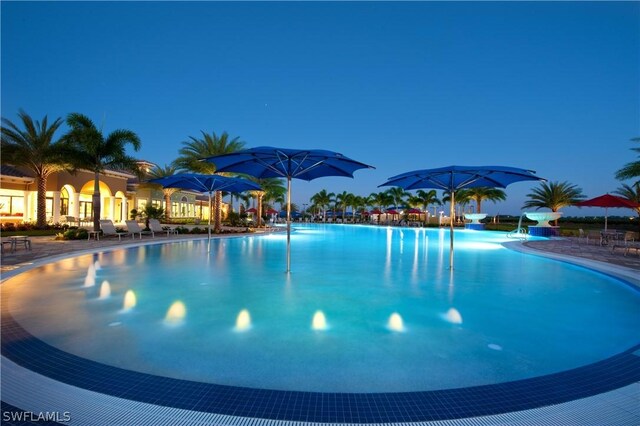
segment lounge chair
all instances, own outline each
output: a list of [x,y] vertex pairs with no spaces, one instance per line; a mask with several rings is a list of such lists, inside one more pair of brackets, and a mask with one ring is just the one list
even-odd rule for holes
[[134,239],[136,234],[140,234],[140,239],[142,239],[142,234],[150,234],[154,239],[154,234],[153,230],[147,231],[143,230],[137,222],[138,221],[132,220],[126,220],[125,222],[127,227],[127,231]]
[[177,230],[169,228],[165,229],[164,229],[158,219],[149,219],[149,226],[152,232],[155,233],[161,233],[166,232],[167,236],[167,237],[171,234],[178,234]]
[[623,248],[624,257],[629,253],[630,249],[635,249],[636,253],[640,255],[640,241],[638,241],[638,233],[631,231],[626,231],[623,239],[614,240],[614,241],[611,247],[611,253],[614,253],[616,248]]
[[120,241],[122,236],[123,235],[127,235],[127,233],[117,231],[112,221],[110,220],[100,220],[100,227],[102,231],[104,237],[106,237],[117,236]]

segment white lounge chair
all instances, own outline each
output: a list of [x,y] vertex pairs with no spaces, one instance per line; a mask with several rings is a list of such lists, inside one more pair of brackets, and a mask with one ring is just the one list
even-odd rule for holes
[[137,222],[138,221],[132,220],[126,220],[125,222],[127,227],[127,231],[134,239],[136,234],[140,234],[140,239],[142,239],[142,234],[150,234],[154,239],[154,233],[151,229],[151,231],[147,231],[143,230]]
[[110,220],[100,220],[100,227],[104,237],[115,236],[113,237],[117,236],[120,241],[122,236],[123,235],[127,235],[127,233],[117,231],[112,221]]
[[169,228],[165,229],[162,226],[158,219],[149,219],[149,226],[152,232],[155,233],[161,233],[166,232],[167,236],[167,237],[171,234],[176,234],[177,236],[177,230]]

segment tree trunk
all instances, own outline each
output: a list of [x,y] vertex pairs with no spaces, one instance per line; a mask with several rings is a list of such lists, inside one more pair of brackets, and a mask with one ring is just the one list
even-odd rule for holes
[[260,227],[262,226],[262,200],[263,196],[262,194],[258,194],[258,198],[257,205],[258,205],[257,210],[257,226]]
[[476,214],[477,213],[481,213],[481,198],[476,198],[477,208]]
[[220,191],[215,191],[214,202],[214,233],[220,233],[222,229],[221,228],[221,216],[222,192]]
[[[46,215],[46,196],[47,176],[40,175],[37,180],[37,205],[36,228],[44,228],[47,222]],[[28,212],[24,212],[25,216]]]
[[95,172],[94,183],[94,191],[92,195],[92,200],[93,222],[93,231],[99,231],[100,229],[101,205],[101,201],[99,185],[99,172]]
[[170,221],[171,217],[171,193],[167,191],[164,192],[165,204],[165,217],[167,221]]

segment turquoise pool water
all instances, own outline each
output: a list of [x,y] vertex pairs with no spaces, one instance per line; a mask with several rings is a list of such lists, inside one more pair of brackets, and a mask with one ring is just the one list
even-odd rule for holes
[[[157,375],[229,385],[271,389],[328,392],[382,392],[436,390],[502,382],[553,373],[592,363],[636,345],[640,292],[615,278],[569,264],[511,251],[500,245],[509,239],[501,232],[456,231],[455,271],[448,270],[448,230],[329,225],[297,226],[292,238],[292,274],[285,274],[285,234],[213,240],[210,256],[204,240],[151,245],[81,256],[40,267],[9,280],[17,284],[8,303],[13,317],[32,334],[62,350],[106,364]],[[123,309],[126,292],[135,295],[135,307]],[[169,315],[170,306],[183,306],[183,318],[175,307]]]

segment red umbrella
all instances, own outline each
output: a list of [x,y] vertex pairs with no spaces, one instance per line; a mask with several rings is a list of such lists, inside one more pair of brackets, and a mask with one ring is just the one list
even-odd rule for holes
[[276,214],[279,212],[276,210],[271,208],[267,210],[267,214],[272,215],[272,214]]
[[611,207],[626,208],[635,209],[640,208],[640,204],[630,200],[621,197],[615,196],[608,194],[606,194],[601,196],[580,202],[579,202],[574,205],[580,207],[584,206],[605,207],[605,232],[607,229],[608,208]]
[[414,208],[412,208],[405,211],[409,214],[421,214],[423,213],[420,209]]
[[399,213],[399,212],[393,209],[391,209],[386,211],[386,214],[394,215],[398,215]]
[[257,209],[255,208],[250,208],[245,211],[248,213],[257,213]]
[[370,214],[375,214],[379,215],[383,213],[378,209],[375,209],[371,211]]

